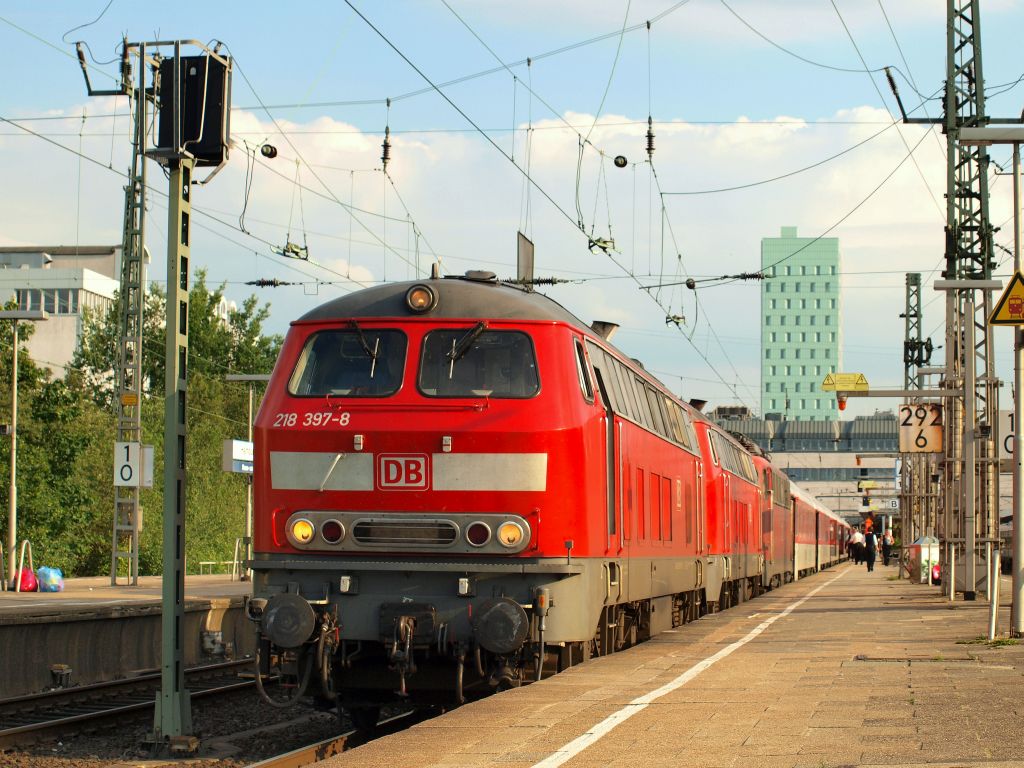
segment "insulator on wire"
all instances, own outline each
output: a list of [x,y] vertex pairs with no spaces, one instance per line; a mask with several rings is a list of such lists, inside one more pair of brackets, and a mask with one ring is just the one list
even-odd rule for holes
[[259,287],[277,287],[293,285],[296,283],[280,280],[276,278],[272,279],[261,278],[256,280],[246,282],[245,284],[247,285]]
[[646,140],[647,142],[646,149],[649,159],[653,159],[653,156],[655,149],[654,141],[655,137],[653,130],[653,124],[651,116],[648,117],[648,130],[646,134]]
[[381,159],[384,173],[386,173],[388,164],[390,160],[391,149],[391,145],[389,137],[389,127],[386,125],[385,132],[385,137],[382,146],[382,154]]

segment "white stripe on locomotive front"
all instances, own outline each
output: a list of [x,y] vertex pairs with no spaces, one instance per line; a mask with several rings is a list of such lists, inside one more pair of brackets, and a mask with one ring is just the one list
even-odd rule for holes
[[464,454],[442,453],[432,455],[433,481],[432,486],[434,490],[445,491],[545,491],[547,476],[547,453],[523,453],[519,454],[489,453]]
[[342,459],[337,461],[338,453],[330,452],[296,452],[270,451],[271,487],[278,490],[320,490],[322,485],[324,491],[374,491],[373,454],[353,453],[342,454]]
[[[436,453],[431,456],[432,489],[440,491],[545,491],[547,487],[547,471],[548,455],[544,453]],[[320,490],[322,483],[324,491],[374,491],[374,458],[372,454],[346,453],[336,462],[338,454],[329,452],[302,452],[270,451],[271,487],[277,490]]]

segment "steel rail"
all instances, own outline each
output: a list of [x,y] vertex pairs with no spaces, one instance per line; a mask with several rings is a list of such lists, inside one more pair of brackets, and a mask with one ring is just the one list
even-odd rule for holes
[[[68,729],[85,722],[99,722],[132,713],[153,709],[160,672],[153,672],[136,677],[65,689],[59,689],[0,700],[0,749],[35,741],[49,734],[65,734]],[[233,670],[252,666],[252,658],[195,667],[186,671],[193,698],[224,693],[249,687],[255,682],[251,679],[241,679],[236,676],[226,683],[203,684],[210,677],[228,675]]]
[[[354,746],[377,737],[397,733],[425,719],[424,713],[418,711],[411,711],[380,720],[372,736],[364,738],[359,736],[354,729],[346,732],[249,765],[247,768],[302,768],[342,752],[349,746]],[[349,744],[355,740],[356,744]]]

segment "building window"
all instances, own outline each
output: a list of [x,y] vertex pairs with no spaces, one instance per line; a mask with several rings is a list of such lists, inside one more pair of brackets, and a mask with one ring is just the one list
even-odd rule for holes
[[776,333],[772,331],[769,335],[769,339],[772,343],[776,342]]
[[788,299],[784,300],[785,309],[791,309],[792,304],[792,300]]
[[812,315],[809,316],[810,323],[808,324],[812,325],[816,325],[816,316],[812,314]]
[[792,273],[792,267],[788,264],[785,269],[785,274],[789,277]]
[[835,265],[832,265],[830,268],[830,274],[835,275],[836,273],[836,269],[837,269]]
[[815,332],[814,336],[815,338],[815,342],[821,342],[821,333],[819,332]]
[[825,353],[825,358],[827,359],[831,359],[831,349],[826,348]]
[[771,392],[771,383],[769,382],[765,384],[765,392],[766,394]]
[[777,402],[774,398],[770,402],[770,408],[772,409],[776,409],[777,407]]
[[837,300],[833,299],[831,300],[830,301],[830,308],[832,309],[836,309],[836,301]]
[[798,394],[801,390],[801,383],[797,382],[794,387],[794,391]]
[[821,306],[821,300],[819,299],[815,299],[815,308],[820,310]]
[[826,315],[825,318],[825,325],[827,326],[831,326],[831,319],[832,319],[830,315]]
[[775,367],[774,365],[769,367],[769,371],[771,376],[775,376],[776,374],[776,365]]
[[764,288],[764,292],[766,293],[770,292],[770,285],[772,285],[768,282],[766,282]]
[[779,325],[781,326],[785,326],[786,324],[786,317],[787,316],[783,315],[779,317]]
[[765,325],[766,327],[771,326],[771,316],[766,314],[765,319]]
[[800,270],[800,274],[802,275],[806,275],[806,265],[801,265]]
[[776,307],[776,300],[772,299],[770,300],[769,301],[769,308],[771,309],[775,309]]
[[825,282],[825,291],[826,293],[831,292],[831,285],[833,285],[829,282]]
[[786,376],[790,376],[791,374],[791,370],[790,366],[785,366],[785,374]]
[[794,324],[798,326],[801,324],[801,316],[797,314],[794,318]]
[[[779,350],[779,359],[785,359],[786,357],[786,349],[784,348]],[[787,374],[788,372],[788,367],[787,369]]]
[[765,358],[766,360],[771,359],[771,350],[769,349],[765,349]]
[[780,284],[779,288],[779,292],[781,293],[785,293],[787,288],[787,284],[784,282]]
[[815,268],[815,274],[820,276],[821,272],[821,265],[816,265]]
[[798,293],[801,292],[801,284],[798,280],[794,285],[794,292]]

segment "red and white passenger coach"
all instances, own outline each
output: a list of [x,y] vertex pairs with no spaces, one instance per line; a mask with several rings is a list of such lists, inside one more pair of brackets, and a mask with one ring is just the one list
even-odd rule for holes
[[597,332],[545,296],[500,282],[490,273],[470,272],[466,276],[383,285],[330,301],[292,323],[256,421],[254,591],[248,613],[259,625],[262,670],[276,669],[293,683],[292,699],[310,693],[369,723],[380,705],[399,696],[417,703],[459,703],[468,695],[514,685],[597,655],[603,655],[838,561],[845,524],[793,484],[748,439],[730,434],[677,397]]

